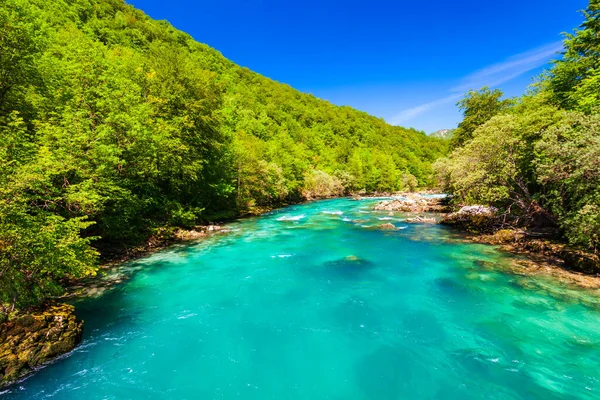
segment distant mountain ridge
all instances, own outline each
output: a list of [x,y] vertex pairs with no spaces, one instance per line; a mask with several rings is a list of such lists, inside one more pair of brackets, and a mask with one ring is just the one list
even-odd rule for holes
[[429,134],[430,137],[433,137],[443,139],[449,139],[452,137],[454,129],[442,129]]

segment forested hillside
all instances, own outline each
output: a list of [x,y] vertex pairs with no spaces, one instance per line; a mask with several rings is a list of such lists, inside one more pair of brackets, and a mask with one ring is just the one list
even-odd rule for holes
[[574,33],[567,36],[564,42],[564,53],[524,96],[514,99],[502,99],[502,91],[485,88],[479,91],[470,91],[460,104],[465,117],[454,132],[451,142],[453,150],[449,157],[438,161],[436,166],[445,189],[456,194],[458,202],[493,204],[504,212],[504,223],[509,226],[536,228],[559,228],[561,235],[574,245],[597,253],[600,248],[600,0],[592,0],[584,14],[585,21]]
[[311,197],[339,195],[353,191],[388,191],[429,185],[432,180],[431,162],[445,153],[446,143],[414,130],[391,126],[383,121],[348,107],[338,107],[235,65],[219,53],[162,21],[155,21],[119,0],[4,0],[0,12],[0,303],[8,308],[32,305],[60,291],[60,280],[95,273],[99,243],[134,243],[145,239],[160,227],[190,227],[202,222],[239,215],[263,207],[270,207]]

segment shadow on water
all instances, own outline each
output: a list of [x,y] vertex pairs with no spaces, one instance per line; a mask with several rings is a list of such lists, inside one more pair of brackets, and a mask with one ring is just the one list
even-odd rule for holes
[[129,308],[124,312],[123,310],[128,307],[123,295],[122,288],[115,288],[102,295],[102,303],[95,301],[95,299],[82,299],[71,302],[74,304],[77,317],[84,320],[85,326],[83,340],[85,341],[100,335],[102,332],[119,330],[120,327],[127,327],[128,329],[137,325],[143,326],[143,322],[140,322],[140,317],[144,315],[145,310],[141,309],[136,311]]
[[373,352],[363,357],[355,366],[355,377],[357,386],[367,399],[392,400],[407,398],[430,398],[430,387],[426,383],[430,376],[431,369],[422,363],[416,353],[407,348],[400,348],[384,345],[378,348]]
[[440,346],[446,341],[447,335],[444,326],[435,314],[424,310],[420,310],[416,311],[408,312],[404,315],[400,316],[401,328],[401,334],[412,342],[420,344]]
[[345,332],[356,336],[369,337],[380,331],[385,323],[381,318],[381,314],[374,308],[370,305],[368,299],[362,296],[354,295],[344,301],[338,306],[332,309],[332,313],[333,321],[335,321],[335,325],[341,327]]
[[484,293],[484,289],[481,287],[471,283],[463,282],[458,277],[452,276],[446,276],[444,277],[436,278],[433,282],[433,292],[441,298],[454,303],[467,302],[473,302]]

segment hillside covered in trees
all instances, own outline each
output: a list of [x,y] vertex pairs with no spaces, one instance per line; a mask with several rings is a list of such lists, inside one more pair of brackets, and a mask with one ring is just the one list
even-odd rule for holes
[[436,169],[445,189],[455,194],[458,203],[494,205],[502,211],[505,226],[536,228],[554,228],[573,245],[597,253],[600,247],[600,0],[591,0],[584,14],[584,22],[574,33],[567,36],[564,42],[564,53],[523,97],[505,100],[501,91],[484,88],[478,91],[470,91],[459,104],[464,113],[464,119],[454,132],[451,142],[452,151],[449,157],[436,161]]
[[417,131],[388,125],[383,121],[348,107],[339,107],[235,65],[219,53],[162,21],[155,21],[120,0],[5,0],[0,8],[0,300],[4,310],[37,304],[48,296],[60,293],[62,278],[84,276],[95,273],[100,245],[140,242],[162,227],[190,227],[205,221],[227,218],[312,197],[341,195],[353,191],[387,191],[429,186],[432,182],[432,162],[446,152],[446,143]]

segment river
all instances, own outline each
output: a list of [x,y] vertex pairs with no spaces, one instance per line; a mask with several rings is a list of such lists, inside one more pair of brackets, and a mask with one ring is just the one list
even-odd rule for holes
[[[4,393],[6,399],[359,399],[591,399],[600,397],[600,308],[595,296],[545,278],[504,274],[502,266],[515,258],[490,246],[461,241],[447,228],[437,225],[410,225],[402,222],[402,215],[370,211],[376,200],[337,199],[298,205],[230,224],[231,232],[186,245],[174,247],[130,263],[131,277],[103,296],[77,301],[78,315],[86,321],[83,343],[69,356],[57,361]],[[393,223],[399,230],[374,229],[382,223]]]

